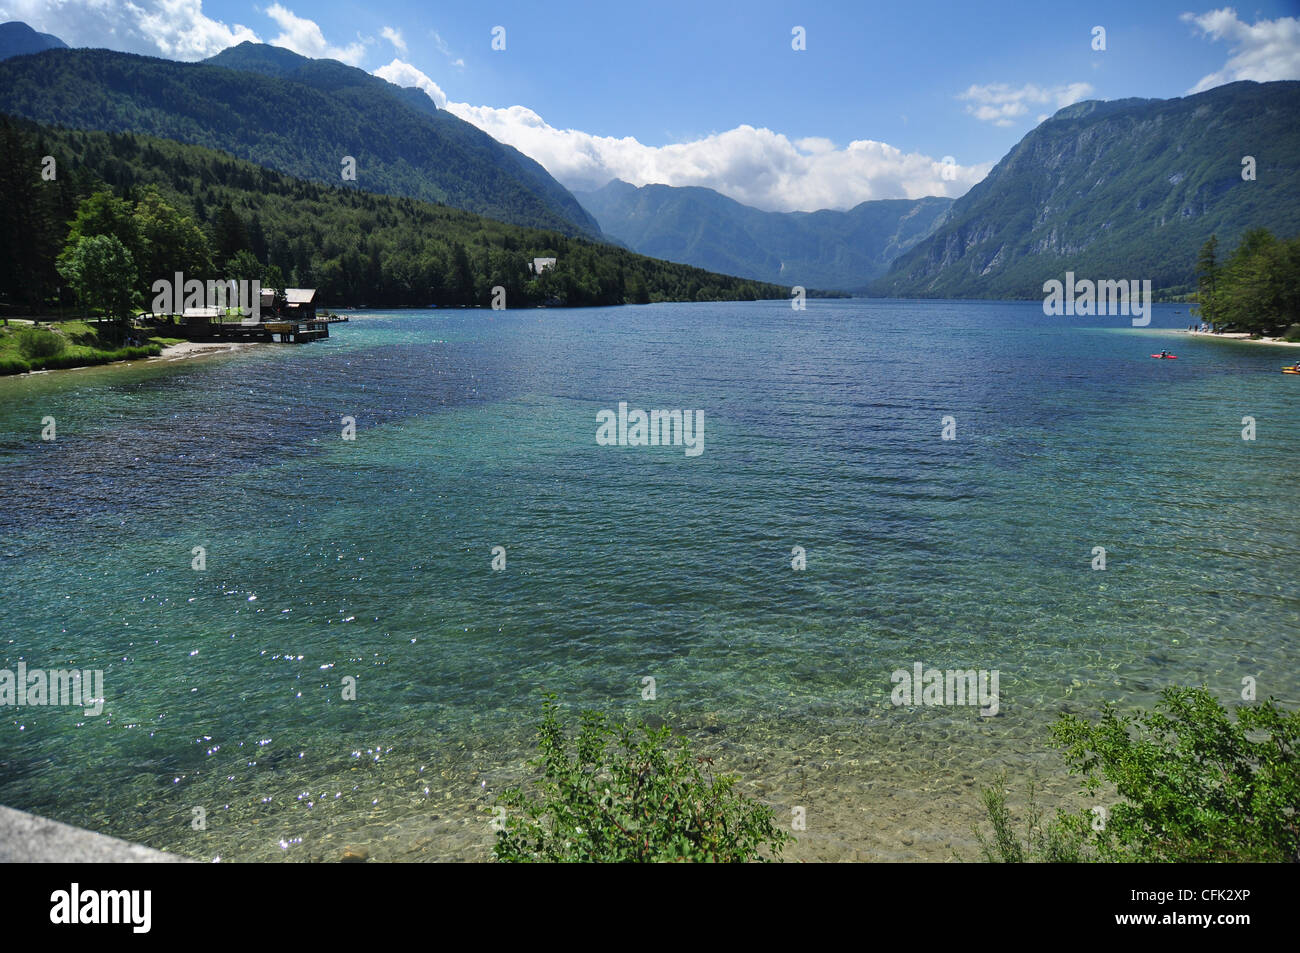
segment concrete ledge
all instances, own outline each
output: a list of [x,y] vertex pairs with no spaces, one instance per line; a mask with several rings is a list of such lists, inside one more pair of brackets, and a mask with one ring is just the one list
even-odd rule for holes
[[178,863],[193,862],[186,858],[68,825],[35,815],[0,806],[0,863]]

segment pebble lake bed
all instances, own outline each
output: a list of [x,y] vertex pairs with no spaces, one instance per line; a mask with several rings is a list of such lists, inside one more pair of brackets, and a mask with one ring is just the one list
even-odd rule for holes
[[[1205,685],[1225,704],[1241,698],[1243,678],[1290,708],[1300,704],[1296,378],[1278,373],[1293,351],[1188,336],[1184,306],[1156,305],[1149,330],[1120,319],[1046,317],[1037,302],[811,300],[803,313],[782,301],[514,311],[442,310],[365,313],[308,347],[260,346],[198,360],[156,361],[0,379],[0,463],[8,492],[0,517],[0,569],[7,583],[0,666],[103,671],[103,713],[38,704],[0,708],[0,804],[204,861],[489,860],[493,797],[523,778],[544,691],[566,706],[668,723],[788,825],[797,807],[807,822],[787,860],[975,861],[980,789],[1005,771],[1015,805],[1035,778],[1043,806],[1088,806],[1047,737],[1057,715],[1149,705],[1168,684]],[[599,414],[620,406],[700,414],[702,451],[598,439]],[[896,704],[894,672],[926,669],[997,672],[997,710],[922,696]],[[1171,339],[1179,361],[1150,360]],[[41,440],[43,418],[57,420],[57,439]]]

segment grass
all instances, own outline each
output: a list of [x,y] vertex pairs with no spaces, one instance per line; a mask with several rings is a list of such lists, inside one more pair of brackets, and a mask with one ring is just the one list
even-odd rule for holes
[[151,338],[144,346],[118,347],[101,339],[97,328],[88,322],[80,320],[58,322],[50,326],[54,335],[61,339],[56,347],[35,355],[23,347],[24,338],[30,338],[34,329],[33,325],[25,322],[21,324],[11,320],[10,327],[0,327],[0,376],[18,374],[39,370],[49,370],[101,365],[126,360],[131,360],[158,355],[164,345],[178,343],[183,339],[169,338]]

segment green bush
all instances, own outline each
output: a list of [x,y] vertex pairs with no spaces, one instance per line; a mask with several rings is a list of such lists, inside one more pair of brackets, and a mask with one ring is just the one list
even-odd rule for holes
[[1200,862],[1213,861],[1300,862],[1300,712],[1284,712],[1273,700],[1237,707],[1236,721],[1205,688],[1167,688],[1153,711],[1124,716],[1108,705],[1097,724],[1064,714],[1053,729],[1053,745],[1062,749],[1072,771],[1083,775],[1086,792],[1095,793],[1105,779],[1123,800],[1111,810],[1103,829],[1091,831],[1093,842],[1103,860]]
[[1292,324],[1283,333],[1282,338],[1285,342],[1300,343],[1300,324]]
[[1152,711],[1123,716],[1108,704],[1095,724],[1066,713],[1052,728],[1052,745],[1061,749],[1072,773],[1082,775],[1085,793],[1095,796],[1104,788],[1115,792],[1121,800],[1100,817],[1087,809],[1072,815],[1058,810],[1055,821],[1044,830],[1031,793],[1029,839],[1023,846],[1013,833],[1002,784],[983,792],[984,804],[995,834],[991,843],[976,831],[987,860],[1097,860],[1117,862],[1300,862],[1300,713],[1281,710],[1274,700],[1237,707],[1236,719],[1204,688],[1166,688]]
[[33,326],[24,328],[18,331],[16,336],[19,349],[26,358],[47,358],[59,353],[64,349],[66,342],[62,336],[48,329]]
[[775,826],[773,811],[735,791],[735,776],[704,777],[700,766],[708,759],[694,758],[686,741],[672,738],[669,729],[612,722],[600,712],[583,711],[577,737],[570,743],[561,724],[554,695],[547,695],[537,736],[539,756],[529,763],[541,772],[530,793],[519,787],[504,792],[496,802],[508,810],[492,851],[501,862],[645,862],[668,861],[713,862],[764,861],[777,857],[792,837]]
[[31,369],[29,363],[19,358],[5,355],[0,355],[0,376],[24,373]]

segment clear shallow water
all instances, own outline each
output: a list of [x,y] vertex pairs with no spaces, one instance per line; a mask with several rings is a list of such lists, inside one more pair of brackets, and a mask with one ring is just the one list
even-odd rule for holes
[[[1292,350],[1161,336],[1118,319],[1047,319],[1035,303],[815,301],[801,314],[780,303],[666,305],[599,310],[395,312],[339,324],[328,342],[169,365],[156,363],[0,380],[0,569],[6,582],[0,668],[103,668],[105,714],[36,707],[0,709],[0,802],[206,859],[334,859],[344,846],[365,846],[376,859],[484,858],[491,833],[479,811],[521,774],[542,691],[557,691],[567,705],[667,718],[781,812],[805,805],[810,820],[796,857],[939,858],[968,846],[979,784],[998,770],[1045,776],[1056,794],[1074,789],[1042,742],[1058,711],[1146,703],[1167,683],[1204,683],[1229,701],[1249,674],[1263,695],[1300,705],[1296,379],[1277,372]],[[892,706],[890,672],[913,664],[1000,671],[1000,712]],[[703,410],[706,452],[596,446],[595,413],[618,405]],[[1191,320],[1181,306],[1157,309],[1156,326]],[[57,442],[38,439],[43,416],[57,418]],[[791,546],[806,547],[808,570],[790,569]],[[940,440],[942,416],[957,418],[957,441]],[[207,571],[190,570],[192,547],[207,548]],[[342,676],[357,678],[357,701],[341,700]],[[357,440],[340,440],[342,416],[356,417]],[[1258,440],[1240,439],[1244,415],[1257,418]],[[490,570],[495,545],[507,547],[507,571]],[[1095,545],[1107,547],[1107,571],[1090,570]],[[640,700],[645,675],[657,679],[657,700]],[[192,830],[193,808],[207,811],[207,830]],[[1177,363],[1146,357],[1168,345]]]

